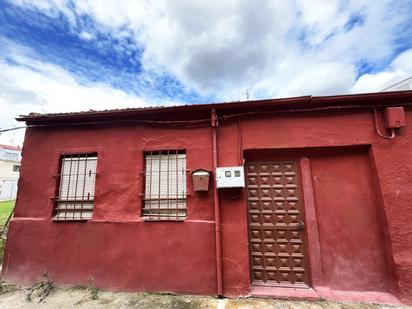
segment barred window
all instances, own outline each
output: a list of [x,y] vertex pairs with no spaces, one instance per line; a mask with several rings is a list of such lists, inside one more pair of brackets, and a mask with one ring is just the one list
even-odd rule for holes
[[91,218],[92,216],[95,188],[97,157],[97,153],[91,153],[87,154],[81,154],[65,155],[61,157],[61,164],[59,190],[59,194],[56,203],[54,219],[57,220],[86,220]]
[[5,160],[15,161],[19,161],[19,157],[18,153],[8,152],[6,152],[5,155]]
[[172,150],[149,152],[145,154],[145,188],[144,201],[143,216],[152,219],[180,219],[186,217],[186,151]]

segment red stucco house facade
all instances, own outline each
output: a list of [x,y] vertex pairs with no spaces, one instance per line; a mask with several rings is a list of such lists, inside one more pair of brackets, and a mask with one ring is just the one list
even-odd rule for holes
[[[14,216],[10,223],[1,277],[11,282],[32,284],[45,272],[59,285],[87,285],[92,277],[94,286],[103,289],[133,291],[165,291],[233,297],[248,295],[276,297],[321,298],[412,304],[412,134],[412,91],[316,97],[310,96],[270,100],[58,114],[31,114],[18,119],[27,123],[17,201]],[[216,167],[243,167],[245,173],[235,172],[235,177],[244,177],[245,188],[216,189]],[[198,169],[211,172],[208,191],[196,191],[192,173]],[[401,128],[388,131],[392,122]],[[389,107],[402,107],[391,112]]]

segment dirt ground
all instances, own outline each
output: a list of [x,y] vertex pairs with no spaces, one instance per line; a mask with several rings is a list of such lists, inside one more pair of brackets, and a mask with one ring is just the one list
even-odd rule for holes
[[284,309],[295,308],[299,309],[344,308],[359,308],[363,309],[382,308],[412,308],[405,306],[395,306],[359,303],[343,303],[324,301],[292,301],[269,299],[248,298],[238,299],[219,299],[211,297],[171,295],[168,294],[128,293],[101,291],[94,288],[86,287],[71,288],[67,289],[55,288],[51,285],[44,284],[33,287],[31,289],[9,285],[2,283],[0,286],[0,308],[4,309],[9,308],[144,308],[142,309],[151,308],[196,309],[204,308],[229,309],[252,309],[256,308],[263,309],[269,308],[274,309]]

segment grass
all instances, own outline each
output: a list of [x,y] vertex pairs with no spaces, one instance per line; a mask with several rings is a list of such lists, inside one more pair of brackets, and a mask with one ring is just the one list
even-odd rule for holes
[[12,212],[15,205],[15,201],[13,200],[9,200],[11,201],[4,201],[0,202],[0,234],[1,234],[3,234],[2,237],[0,237],[0,264],[2,263],[3,259],[4,250],[5,242],[5,232],[4,234],[2,233],[3,231],[4,226],[7,220]]
[[9,201],[6,201],[0,202],[0,229],[3,227],[7,220],[14,207],[15,203],[14,199]]

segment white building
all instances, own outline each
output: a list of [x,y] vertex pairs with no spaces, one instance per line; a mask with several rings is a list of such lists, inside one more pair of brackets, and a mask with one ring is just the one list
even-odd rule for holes
[[2,145],[0,143],[0,201],[13,200],[16,198],[17,190],[17,185],[19,177],[20,166],[21,156],[21,148],[16,146]]
[[412,90],[412,76],[410,77],[405,79],[386,88],[380,91],[384,92],[395,91],[399,91]]

